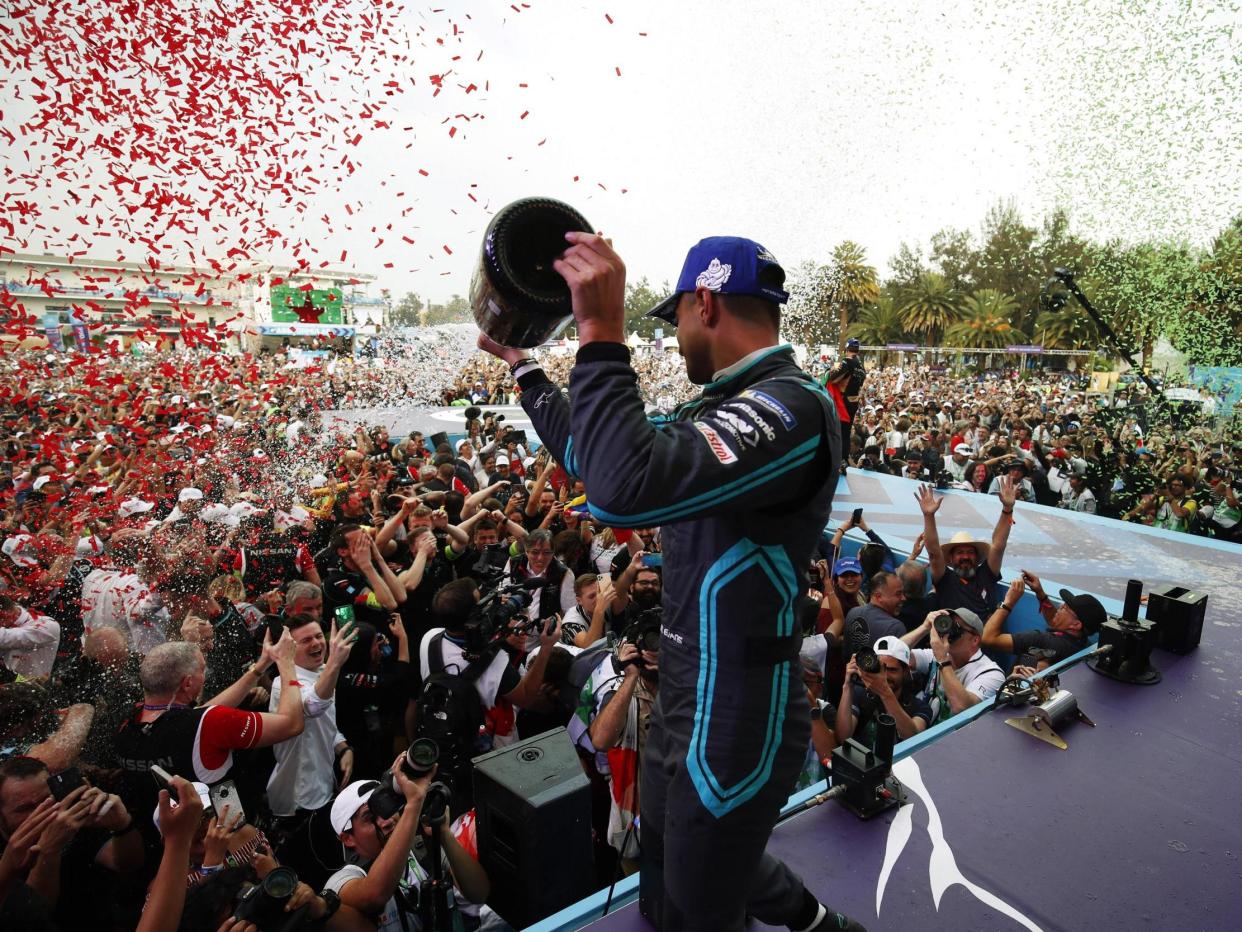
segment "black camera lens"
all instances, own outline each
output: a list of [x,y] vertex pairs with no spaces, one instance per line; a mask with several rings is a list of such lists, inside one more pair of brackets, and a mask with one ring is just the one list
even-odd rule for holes
[[269,898],[279,900],[287,900],[294,892],[298,883],[298,875],[289,867],[277,867],[268,873],[262,882],[263,893]]
[[957,623],[955,616],[948,614],[938,616],[933,620],[933,625],[937,633],[942,637],[951,642],[955,641],[962,633],[962,629]]
[[867,647],[862,647],[856,651],[854,657],[856,664],[860,670],[869,674],[875,674],[880,672],[882,667],[879,658],[874,649]]
[[440,752],[437,743],[432,739],[424,737],[415,740],[407,751],[403,768],[408,775],[416,778],[426,775],[438,763]]

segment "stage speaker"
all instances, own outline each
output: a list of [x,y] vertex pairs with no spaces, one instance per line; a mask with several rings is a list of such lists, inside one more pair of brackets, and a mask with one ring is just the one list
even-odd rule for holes
[[595,877],[592,843],[590,786],[566,729],[562,727],[474,759],[474,787],[479,858],[492,886],[488,904],[514,928],[524,928],[593,893]]
[[1156,624],[1157,646],[1171,651],[1184,654],[1197,647],[1200,643],[1208,596],[1169,583],[1150,591],[1145,617]]

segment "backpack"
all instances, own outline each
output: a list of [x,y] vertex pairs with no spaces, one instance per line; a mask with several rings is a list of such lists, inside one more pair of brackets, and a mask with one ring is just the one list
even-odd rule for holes
[[418,701],[415,738],[431,738],[438,745],[440,754],[435,779],[445,782],[451,791],[453,812],[463,813],[473,807],[472,759],[490,749],[481,737],[484,722],[484,709],[474,683],[490,666],[496,652],[487,652],[458,673],[447,672],[444,664],[442,646],[444,635],[442,630],[430,639],[427,654],[429,674],[424,683]]

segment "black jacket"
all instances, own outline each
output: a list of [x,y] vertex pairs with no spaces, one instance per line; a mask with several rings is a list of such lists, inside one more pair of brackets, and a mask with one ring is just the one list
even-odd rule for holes
[[813,551],[830,513],[840,459],[840,436],[835,408],[825,389],[799,369],[787,344],[749,355],[668,416],[647,417],[625,346],[595,342],[580,349],[571,375],[569,401],[538,369],[521,376],[522,404],[543,440],[569,472],[584,479],[591,513],[613,527],[662,527],[663,613],[660,665],[660,711],[670,728],[694,734],[688,767],[705,800],[714,793],[722,813],[746,800],[766,779],[788,709],[806,711],[804,689],[792,666],[800,639],[796,611]]

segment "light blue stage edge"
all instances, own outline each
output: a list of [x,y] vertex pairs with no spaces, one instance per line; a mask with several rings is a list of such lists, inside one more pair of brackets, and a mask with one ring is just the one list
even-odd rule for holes
[[[1146,591],[1164,583],[1176,584],[1210,595],[1202,638],[1210,641],[1212,627],[1242,627],[1242,546],[1038,505],[1017,504],[997,595],[1024,569],[1037,574],[1046,592],[1055,600],[1060,588],[1095,594],[1110,614],[1120,615],[1127,580],[1142,579]],[[865,520],[898,555],[907,555],[924,522],[913,496],[919,484],[909,480],[873,473],[851,471],[839,483],[829,528],[836,528],[856,507],[863,507]],[[959,530],[971,531],[978,539],[989,541],[1001,508],[997,497],[947,490],[937,516],[937,529],[942,543]],[[572,932],[602,917],[610,892],[607,887],[530,927],[535,932]],[[896,745],[895,758],[904,758],[976,720],[994,707],[992,699]],[[1028,591],[1005,624],[1008,632],[1044,627],[1036,601]],[[638,899],[638,874],[619,880],[611,891],[610,913]],[[825,780],[790,797],[786,812],[828,788]],[[843,554],[853,556],[867,539],[856,530],[847,535],[842,546]],[[1090,647],[1051,668],[1056,671],[1080,661],[1090,651]]]

